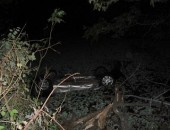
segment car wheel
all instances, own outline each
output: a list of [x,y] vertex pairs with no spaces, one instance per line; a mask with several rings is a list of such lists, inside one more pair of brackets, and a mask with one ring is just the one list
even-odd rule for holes
[[53,89],[53,85],[51,80],[47,79],[40,79],[36,80],[31,91],[32,91],[31,94],[32,96],[37,97],[47,97]]
[[94,71],[94,76],[98,79],[99,85],[100,86],[110,86],[114,84],[114,79],[110,74],[108,70],[103,66],[99,66],[101,67],[97,67]]
[[114,82],[114,80],[112,76],[106,75],[104,76],[103,77],[101,80],[102,85],[105,86],[112,86]]
[[33,84],[31,91],[31,95],[35,97],[46,97],[50,94],[53,89],[53,85],[55,74],[54,76],[54,72],[49,72],[48,76],[49,75],[47,78],[43,78],[46,76],[42,75],[41,75],[37,78],[36,79],[34,83]]

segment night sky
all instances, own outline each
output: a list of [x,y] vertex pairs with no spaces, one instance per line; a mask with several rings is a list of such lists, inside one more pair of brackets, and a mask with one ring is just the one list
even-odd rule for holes
[[[84,30],[83,29],[84,26],[91,26],[95,23],[101,18],[110,19],[114,17],[120,16],[120,15],[129,11],[132,6],[136,6],[141,12],[140,19],[147,19],[146,17],[152,18],[155,19],[164,15],[166,15],[170,14],[169,3],[170,2],[164,3],[157,3],[156,2],[155,7],[152,7],[148,1],[146,0],[139,2],[130,2],[120,1],[115,4],[112,4],[106,12],[102,12],[94,11],[93,9],[93,5],[90,5],[87,0],[76,0],[72,1],[64,0],[53,0],[49,1],[45,0],[44,1],[38,0],[26,0],[22,1],[22,0],[16,4],[5,6],[1,5],[2,19],[4,15],[4,20],[8,20],[11,21],[4,26],[0,31],[1,31],[1,33],[5,32],[8,28],[20,26],[21,28],[25,23],[26,25],[26,30],[30,37],[31,38],[40,38],[44,37],[44,32],[45,34],[48,30],[49,24],[47,21],[54,9],[59,8],[65,11],[67,15],[63,18],[65,22],[60,24],[56,25],[54,32],[54,36],[60,38],[58,39],[68,36],[68,37],[72,35],[75,36],[75,35],[79,36],[79,37],[83,35]],[[149,26],[135,26],[135,31],[138,30],[149,28]],[[166,17],[161,17],[164,19]],[[133,27],[132,29],[131,33],[133,31]],[[147,16],[144,15],[147,14]],[[169,19],[168,22],[170,21]]]
[[18,26],[23,26],[26,22],[27,26],[26,27],[27,31],[31,37],[39,37],[39,38],[43,36],[43,31],[46,31],[47,27],[49,24],[47,21],[48,19],[51,15],[54,10],[54,9],[59,8],[65,11],[66,13],[67,14],[63,18],[65,22],[58,25],[56,25],[55,30],[59,36],[64,35],[64,34],[68,35],[68,33],[73,34],[73,33],[79,35],[80,33],[82,34],[83,25],[89,25],[95,22],[97,19],[99,13],[96,11],[94,12],[92,7],[87,1],[83,0],[76,0],[72,1],[64,0],[55,0],[47,1],[35,0],[37,1],[29,0],[24,0],[26,1],[20,3],[15,9],[13,13],[14,24]]

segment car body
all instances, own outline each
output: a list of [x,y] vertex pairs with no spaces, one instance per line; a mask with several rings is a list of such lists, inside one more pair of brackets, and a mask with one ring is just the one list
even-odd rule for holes
[[32,95],[35,96],[39,95],[40,96],[48,96],[49,94],[53,89],[54,88],[56,88],[55,93],[60,92],[66,92],[83,90],[93,88],[91,89],[96,90],[100,88],[105,86],[105,87],[114,85],[115,81],[120,77],[122,76],[122,74],[120,70],[120,66],[116,67],[118,68],[114,67],[111,71],[108,71],[106,67],[102,66],[100,66],[93,70],[93,75],[85,75],[79,74],[81,75],[72,76],[68,79],[61,83],[67,76],[63,76],[58,77],[57,73],[54,71],[49,71],[48,76],[45,76],[46,74],[39,76],[38,77],[35,82],[35,84],[32,90]]
[[33,89],[32,95],[35,96],[41,96],[45,97],[49,95],[49,93],[54,89],[52,88],[56,88],[54,93],[59,93],[75,91],[80,91],[88,89],[97,90],[104,86],[110,86],[114,84],[114,79],[111,77],[106,75],[101,79],[102,84],[100,84],[100,82],[98,78],[94,76],[90,76],[76,75],[71,77],[62,83],[61,82],[68,76],[64,76],[63,78],[53,81],[50,79],[49,78],[45,79],[43,78],[39,79]]
[[[88,76],[76,75],[78,76],[74,76],[70,78],[63,83],[59,85],[57,84],[60,83],[63,79],[64,81],[64,78],[57,81],[53,86],[55,89],[56,87],[56,92],[66,92],[78,90],[83,90],[93,88],[95,90],[99,89],[101,86],[99,80],[100,79],[98,79],[94,76]],[[104,86],[113,85],[113,78],[109,76],[104,76],[102,80],[103,80],[102,83],[103,83],[102,85]]]

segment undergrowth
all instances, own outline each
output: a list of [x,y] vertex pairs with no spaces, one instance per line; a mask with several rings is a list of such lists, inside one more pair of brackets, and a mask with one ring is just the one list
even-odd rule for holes
[[[26,39],[26,33],[24,32],[24,28],[18,28],[10,29],[7,36],[0,40],[0,118],[0,130],[37,130],[41,129],[50,130],[90,130],[88,129],[97,130],[134,130],[138,129],[143,130],[147,129],[150,130],[157,130],[162,129],[166,130],[170,129],[170,123],[169,108],[170,104],[163,95],[169,91],[167,84],[162,84],[152,81],[153,76],[150,72],[146,72],[140,65],[134,71],[133,67],[128,69],[125,80],[117,81],[115,85],[107,88],[103,88],[95,91],[90,89],[82,92],[72,92],[64,94],[58,94],[51,98],[50,103],[49,100],[56,88],[54,88],[47,98],[40,100],[39,99],[30,97],[30,87],[34,87],[29,83],[34,81],[38,75],[41,64],[49,49],[58,44],[51,44],[52,32],[54,28],[55,24],[62,22],[62,18],[65,14],[63,10],[56,9],[48,21],[51,22],[51,29],[49,33],[49,38],[46,40],[41,40],[35,43],[31,42]],[[36,60],[39,60],[39,65],[32,69],[31,63]],[[71,77],[78,74],[76,73],[69,76],[59,83],[59,85],[61,84]],[[160,85],[164,85],[165,91],[161,91]],[[40,59],[36,59],[36,54],[39,54]]]
[[[49,125],[52,117],[48,115],[48,112],[42,112],[45,107],[45,103],[40,112],[37,111],[41,108],[43,103],[37,99],[30,97],[31,89],[32,85],[29,83],[33,83],[38,75],[38,72],[41,66],[42,61],[46,55],[49,49],[58,44],[51,44],[51,40],[53,28],[54,28],[55,24],[62,22],[62,18],[65,14],[65,12],[57,8],[52,15],[48,20],[51,24],[51,29],[49,33],[49,38],[46,40],[41,40],[32,42],[27,39],[27,35],[24,31],[25,26],[22,28],[18,27],[9,30],[9,32],[7,36],[0,40],[0,98],[0,130],[9,130],[32,129],[30,130],[50,127],[54,126]],[[39,64],[36,68],[32,68],[32,61],[39,60]],[[38,113],[37,118],[33,119],[34,115]],[[37,60],[36,55],[40,55],[40,58]]]

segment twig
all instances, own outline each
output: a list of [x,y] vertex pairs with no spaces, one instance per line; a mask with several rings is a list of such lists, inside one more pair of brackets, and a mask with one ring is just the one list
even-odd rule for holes
[[[160,85],[167,87],[170,87],[170,86],[166,84],[153,81],[150,80],[146,78],[143,78],[146,80],[150,82],[155,84]],[[167,90],[161,93],[157,96],[152,99],[157,99],[158,98],[169,91],[170,91],[170,89],[167,89]]]
[[132,78],[139,69],[141,64],[139,63],[134,72],[128,77],[123,81],[124,82],[120,84],[120,86],[122,89],[123,96],[125,92],[125,87],[121,87],[123,86],[123,84],[127,83],[125,82]]
[[53,118],[55,118],[56,114],[60,112],[63,104],[66,98],[67,93],[66,92],[65,96],[60,105],[57,109],[56,107],[56,110],[53,114]]
[[169,89],[165,91],[154,98],[155,99],[156,99],[163,95],[169,91],[170,91],[170,89]]
[[127,78],[122,82],[124,83],[120,83],[122,84],[119,86],[121,86],[128,80],[133,77],[138,70],[139,70],[140,66],[140,64],[137,65],[139,66],[137,66],[135,71]]
[[139,113],[141,114],[129,112],[127,113],[134,116],[141,116],[139,117],[143,116],[147,116],[158,117],[168,117],[169,119],[170,115],[166,115],[154,114],[143,114]]
[[152,83],[160,85],[167,87],[170,87],[170,86],[166,84],[153,81],[150,80],[145,77],[144,78],[144,79]]
[[49,38],[42,38],[44,39],[36,40],[30,40],[27,42],[41,42],[46,40],[47,39]]
[[[10,90],[12,87],[11,85],[15,76],[13,75],[11,80],[8,86],[7,87],[0,95],[0,96],[4,95],[4,93],[6,93],[5,95],[8,93],[9,90]],[[2,100],[3,97],[1,98],[0,101]],[[11,87],[10,86],[11,86]],[[10,88],[9,87],[10,87]]]
[[0,121],[0,123],[8,123],[13,125],[17,125],[16,124],[15,122],[5,121]]
[[165,105],[170,106],[170,103],[157,100],[149,98],[137,96],[135,95],[125,95],[125,97],[131,97],[138,98],[138,99],[150,101],[163,104]]
[[45,52],[42,56],[40,52],[40,55],[41,56],[40,59],[38,66],[38,69],[36,72],[34,79],[31,86],[31,90],[32,90],[33,84],[34,84],[38,74],[38,72],[39,68],[40,70],[41,64],[47,53],[49,49],[48,47],[52,46],[51,45],[52,32],[53,32],[54,25],[52,25],[50,32],[50,34],[48,42],[48,46],[45,50]]
[[42,49],[38,50],[35,51],[35,53],[45,50],[49,49],[59,44],[62,44],[59,42],[57,43],[52,45]]
[[[24,130],[28,130],[27,129],[31,123],[32,122],[36,119],[43,110],[43,109],[47,103],[49,99],[54,92],[57,88],[58,87],[54,88],[53,89],[45,101],[43,105],[40,109],[39,111],[38,109],[38,111],[31,119],[27,124],[24,129]],[[75,73],[71,75],[62,80],[58,85],[59,86],[60,85],[67,80],[72,77],[79,74],[80,73]]]
[[42,110],[42,112],[43,112],[48,116],[52,119],[50,120],[52,120],[63,130],[65,130],[60,123],[56,120],[54,119],[56,118],[51,117],[48,113]]
[[26,25],[25,23],[24,26],[22,28],[15,41],[17,41],[18,37],[19,38],[23,31]]
[[[12,84],[12,86],[10,88],[8,88],[9,86],[7,87],[8,89],[6,89],[5,91],[8,91],[6,93],[4,91],[3,96],[0,98],[0,101],[4,98],[4,96],[6,96],[6,94],[8,94],[8,93],[13,87],[14,84],[16,84],[18,81],[22,73],[22,71],[20,72],[19,77],[16,79],[16,81],[14,82],[13,85],[11,81],[10,86]],[[4,93],[5,93],[5,94]],[[2,94],[1,95],[2,95]]]

